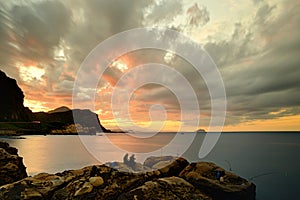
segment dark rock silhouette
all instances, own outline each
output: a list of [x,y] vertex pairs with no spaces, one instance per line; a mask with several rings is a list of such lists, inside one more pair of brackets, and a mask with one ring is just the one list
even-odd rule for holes
[[55,113],[64,112],[71,111],[71,109],[65,106],[62,106],[53,110],[47,112],[49,113],[52,114],[50,113]]
[[[48,112],[40,112],[34,113],[28,108],[23,106],[24,99],[24,95],[14,79],[7,77],[5,73],[0,70],[0,93],[2,97],[0,99],[0,134],[6,134],[11,135],[15,134],[19,135],[24,134],[93,134],[97,132],[111,132],[111,131],[103,127],[100,122],[98,115],[88,110],[83,110],[77,109],[71,110],[64,106]],[[75,123],[73,117],[75,115],[77,120]]]
[[0,186],[6,184],[14,182],[22,179],[26,177],[27,177],[26,168],[23,163],[22,156],[21,158],[18,154],[18,150],[16,148],[10,147],[8,143],[0,141]]
[[22,91],[17,84],[16,80],[13,79],[6,76],[6,74],[0,70],[0,95],[1,93],[0,102],[0,122],[25,121],[30,121],[31,111],[26,107],[24,107],[23,103],[24,99],[24,95]]
[[[72,129],[71,132],[67,132],[67,127],[74,124],[74,120],[73,116],[75,115],[78,116],[77,119],[76,123],[81,125],[82,127],[86,127],[86,130],[83,129],[81,133],[84,134],[94,134],[97,132],[110,132],[110,131],[103,127],[101,124],[97,114],[94,113],[89,110],[85,110],[75,109],[74,110],[55,112],[48,113],[44,112],[33,113],[32,117],[33,121],[40,121],[42,130],[50,133],[55,134],[55,132],[51,130],[57,130],[56,134],[63,134],[72,133]],[[61,129],[61,132],[57,131]],[[74,135],[76,132],[73,131]]]

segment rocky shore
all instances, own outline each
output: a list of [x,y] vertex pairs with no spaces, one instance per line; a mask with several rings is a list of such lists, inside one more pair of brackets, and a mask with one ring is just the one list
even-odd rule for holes
[[4,185],[5,184],[14,182],[24,178],[27,177],[26,168],[23,163],[23,158],[18,155],[18,151],[15,147],[10,147],[8,143],[0,141],[0,185]]
[[[67,170],[63,172],[55,174],[42,173],[28,178],[21,158],[17,154],[16,148],[9,147],[7,143],[0,142],[0,176],[0,199],[49,199],[53,200],[70,199],[106,199],[104,200],[115,199],[125,200],[156,199],[215,199],[236,200],[240,199],[251,200],[255,200],[255,185],[252,183],[210,162],[204,162],[190,163],[183,158],[163,157],[150,157],[142,164],[137,163],[133,167],[123,163],[113,163],[114,168],[104,165],[95,165],[76,170]],[[222,174],[221,179],[217,174]],[[116,170],[122,168],[123,171]]]

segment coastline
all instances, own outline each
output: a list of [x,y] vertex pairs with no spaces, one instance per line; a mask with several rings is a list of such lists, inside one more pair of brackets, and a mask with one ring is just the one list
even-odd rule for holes
[[3,160],[4,157],[9,158],[18,158],[18,166],[7,170],[11,173],[19,173],[19,169],[23,169],[23,175],[15,180],[10,180],[11,174],[3,173],[8,168],[1,165],[0,167],[2,179],[7,178],[5,183],[0,186],[0,198],[3,199],[125,199],[210,199],[244,199],[255,200],[256,186],[252,183],[210,162],[202,162],[190,163],[183,158],[170,156],[154,157],[147,158],[144,163],[137,163],[133,160],[128,162],[114,162],[103,165],[94,165],[75,170],[68,170],[54,174],[42,173],[29,177],[24,176],[24,170],[25,166],[22,162],[22,158],[18,156],[16,148],[10,147],[4,142],[0,142],[0,160],[5,161],[5,166],[11,166],[16,159],[7,159]]
[[[128,133],[124,131],[117,131],[109,130],[101,132],[80,133],[76,132],[66,132],[62,131],[61,133],[55,133],[47,131],[37,130],[1,130],[0,128],[0,137],[3,136],[17,136],[36,135],[97,135],[97,133],[105,133],[103,134],[110,133]],[[222,134],[250,134],[255,134],[264,133],[277,134],[288,133],[299,134],[300,132],[300,131],[223,131]],[[195,134],[193,133],[200,134],[207,134],[207,133],[211,134],[216,133],[220,133],[218,132],[207,132],[203,133],[189,132],[180,132],[182,134]],[[178,132],[160,132],[158,133],[169,134],[175,134],[180,133]],[[147,134],[147,132],[144,133]]]
[[[64,132],[64,131],[56,133],[51,132],[47,131],[35,130],[0,130],[0,137],[18,136],[35,135],[95,135],[98,133],[94,132],[87,133],[81,132],[83,133],[73,132]],[[101,133],[112,133],[110,134],[119,133],[125,133],[127,132],[119,131],[115,131],[110,130],[103,132],[98,132]]]

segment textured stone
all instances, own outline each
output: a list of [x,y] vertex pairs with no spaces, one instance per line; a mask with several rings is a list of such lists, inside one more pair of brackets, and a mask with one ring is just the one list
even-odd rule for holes
[[100,186],[104,184],[104,182],[103,178],[98,176],[99,177],[91,177],[89,178],[89,182],[94,186],[96,186],[94,187]]
[[[164,177],[165,176],[176,176],[189,164],[187,160],[183,158],[177,158],[177,159],[171,162],[167,165],[159,169],[158,169]],[[162,163],[165,164],[167,163]]]
[[[228,172],[213,163],[207,162],[199,162],[197,163],[193,163],[187,166],[179,175],[179,177],[183,178],[192,184],[200,190],[213,197],[213,199],[236,200],[240,199],[247,200],[255,200],[255,185],[252,183],[230,172]],[[218,180],[216,177],[217,171],[224,171],[223,181]]]
[[93,189],[93,185],[91,183],[87,182],[85,182],[81,188],[75,192],[74,196],[77,197],[75,196],[80,196],[91,192]]
[[26,168],[23,163],[23,158],[19,156],[18,157],[17,149],[9,146],[8,143],[0,141],[0,186],[5,184],[14,182],[22,179],[26,177],[27,177]]
[[118,199],[137,199],[150,200],[171,199],[184,200],[182,199],[191,200],[189,199],[207,200],[211,199],[211,198],[195,188],[195,187],[183,179],[176,177],[165,177],[167,178],[162,178],[155,180],[146,182],[141,186],[121,195]]
[[149,168],[153,168],[153,166],[157,163],[158,163],[162,161],[174,161],[176,158],[172,156],[160,156],[156,157],[154,156],[150,156],[152,157],[148,157],[144,162],[143,165],[149,167]]
[[33,189],[29,188],[31,189],[27,189],[23,192],[21,194],[22,199],[26,199],[24,200],[31,199],[42,199],[42,197],[43,197],[41,193],[38,192]]

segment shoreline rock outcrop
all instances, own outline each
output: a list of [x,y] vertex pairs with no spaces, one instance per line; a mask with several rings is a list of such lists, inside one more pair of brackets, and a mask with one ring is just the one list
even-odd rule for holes
[[[116,199],[123,200],[137,200],[143,199],[147,200],[154,199],[184,199],[188,200],[193,199],[205,200],[220,199],[236,199],[255,200],[255,185],[252,183],[209,162],[204,162],[190,163],[183,158],[161,157],[152,157],[146,160],[149,165],[156,165],[160,163],[165,163],[172,160],[169,164],[157,169],[137,173],[120,171],[106,165],[95,165],[76,170],[67,170],[63,172],[54,174],[42,173],[31,177],[27,177],[12,183],[0,186],[0,199],[14,200],[17,199],[47,199],[51,200],[70,199],[87,199],[112,200]],[[216,178],[216,172],[223,171],[222,179]]]
[[23,163],[23,158],[18,155],[18,151],[15,147],[10,147],[8,143],[0,141],[0,186],[2,185],[9,184],[27,177],[26,168]]
[[[232,173],[227,171],[211,162],[200,162],[196,163],[192,163],[188,165],[185,169],[180,172],[179,176],[187,181],[193,185],[197,188],[210,196],[214,199],[231,200],[239,200],[241,199],[246,200],[255,199],[255,189],[256,189],[254,184]],[[216,178],[218,173],[219,172],[223,173],[222,179]]]

